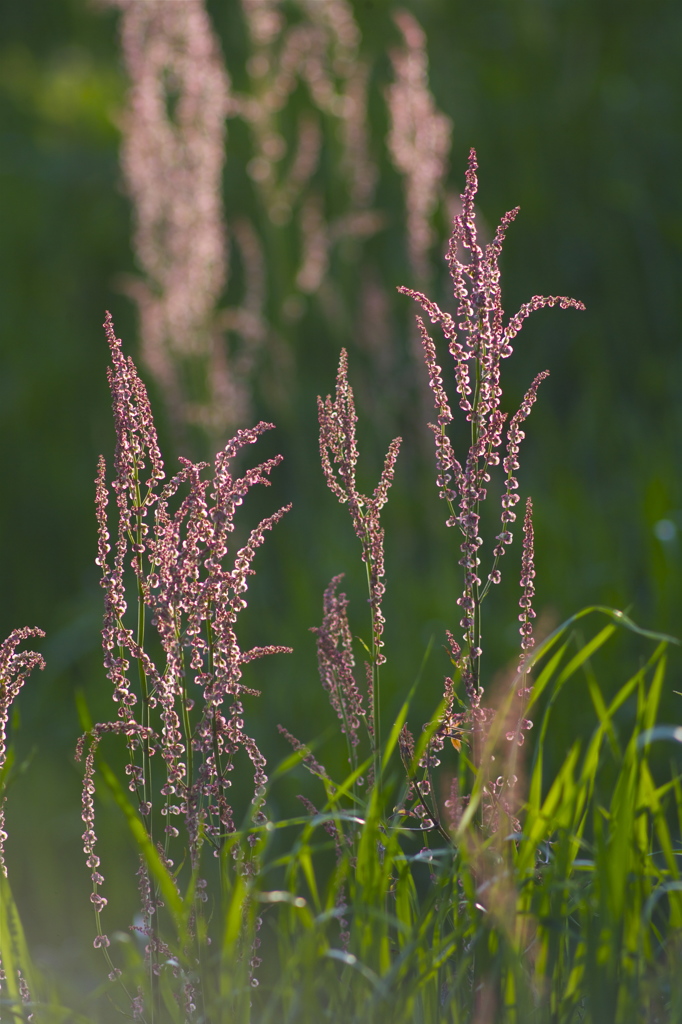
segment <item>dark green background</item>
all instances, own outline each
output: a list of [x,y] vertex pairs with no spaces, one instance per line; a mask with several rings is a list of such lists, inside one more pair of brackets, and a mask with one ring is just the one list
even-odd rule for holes
[[[414,722],[436,704],[447,663],[438,651],[444,627],[456,625],[456,539],[445,530],[407,342],[414,310],[404,297],[393,301],[394,370],[382,381],[357,342],[360,277],[371,265],[389,289],[413,282],[405,254],[402,185],[384,150],[387,121],[380,90],[391,78],[388,48],[400,42],[390,15],[399,5],[415,13],[428,35],[431,82],[438,106],[455,121],[449,185],[460,192],[469,146],[477,147],[480,169],[479,210],[489,227],[516,203],[523,209],[508,238],[502,263],[505,307],[512,312],[533,294],[567,294],[584,300],[587,313],[542,311],[529,320],[505,369],[505,408],[513,411],[537,370],[551,370],[528,425],[520,476],[522,494],[533,493],[536,514],[537,608],[557,620],[589,603],[629,606],[641,625],[680,633],[680,542],[659,540],[653,527],[665,518],[682,530],[680,483],[682,211],[682,7],[674,0],[622,4],[604,0],[418,0],[400,5],[357,0],[353,5],[373,69],[372,143],[383,172],[377,205],[386,215],[386,230],[332,266],[346,316],[332,320],[313,298],[295,329],[280,323],[278,283],[292,275],[282,237],[271,255],[269,313],[291,348],[295,371],[287,396],[269,399],[267,354],[255,390],[256,412],[280,427],[261,447],[261,457],[280,450],[287,456],[274,488],[254,496],[242,511],[246,528],[287,500],[295,507],[258,555],[243,643],[292,643],[297,654],[253,666],[265,698],[252,704],[250,725],[272,760],[287,753],[274,729],[279,720],[306,740],[334,723],[316,680],[315,643],[307,628],[319,622],[322,591],[332,574],[346,570],[354,630],[365,635],[363,574],[348,517],[324,488],[317,455],[315,395],[331,391],[340,347],[348,346],[360,413],[361,484],[372,488],[388,441],[399,431],[406,439],[385,519],[387,534],[387,714],[408,689],[432,634],[436,643]],[[34,749],[34,762],[8,795],[9,867],[31,937],[46,961],[77,976],[84,967],[81,936],[91,933],[87,872],[79,857],[79,775],[71,757],[79,728],[73,693],[82,688],[95,716],[109,716],[107,683],[98,661],[101,596],[96,572],[93,485],[97,455],[114,451],[101,320],[110,308],[128,353],[138,352],[136,311],[116,287],[117,275],[136,271],[130,244],[130,210],[117,168],[119,137],[110,114],[124,102],[126,82],[118,50],[115,14],[77,0],[25,1],[0,6],[0,570],[0,634],[33,623],[46,629],[47,671],[28,681],[15,740],[21,756]],[[488,674],[508,663],[516,643],[517,550],[487,633]],[[239,206],[262,218],[244,170],[250,152],[246,129],[230,123],[225,191],[226,215]],[[235,84],[243,81],[244,35],[237,0],[209,2]],[[647,653],[647,644],[622,643],[600,670],[607,691]],[[568,693],[556,747],[590,720],[586,690]],[[104,868],[112,891],[123,893],[131,860],[123,852]],[[678,658],[670,675],[663,717],[678,721]],[[433,298],[447,304],[447,278],[434,266]],[[102,842],[116,849],[122,825],[112,814]],[[441,210],[436,219],[443,250],[449,230]],[[164,407],[150,388],[162,424]]]

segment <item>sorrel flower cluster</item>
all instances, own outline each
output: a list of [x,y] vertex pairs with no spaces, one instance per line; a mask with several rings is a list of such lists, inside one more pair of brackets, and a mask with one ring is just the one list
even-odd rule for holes
[[[499,260],[506,231],[518,212],[518,206],[504,215],[492,241],[483,249],[478,242],[474,204],[478,184],[476,154],[471,149],[461,212],[456,218],[446,257],[459,307],[454,317],[420,292],[404,287],[397,289],[418,301],[432,323],[439,323],[454,363],[455,391],[470,428],[471,443],[464,464],[457,460],[447,429],[453,416],[436,357],[436,348],[420,315],[416,318],[437,416],[437,424],[429,424],[436,441],[437,486],[449,509],[448,526],[457,526],[462,536],[460,564],[463,570],[464,586],[457,603],[462,611],[463,646],[449,636],[452,656],[464,682],[472,721],[483,719],[481,673],[482,637],[481,605],[491,585],[501,582],[500,561],[513,538],[511,527],[517,517],[513,507],[519,502],[517,473],[520,444],[525,435],[521,427],[535,401],[539,385],[549,372],[539,372],[504,432],[507,415],[501,409],[501,361],[512,355],[512,342],[530,313],[545,306],[584,309],[582,302],[562,296],[535,296],[505,323],[500,284]],[[500,532],[496,535],[489,570],[483,583],[481,569],[483,540],[480,534],[481,504],[486,499],[491,469],[501,464],[504,472]],[[521,610],[523,653],[532,647],[532,526],[530,504],[527,508]],[[471,258],[467,264],[460,259],[466,251]]]
[[[380,523],[380,513],[387,500],[402,439],[398,437],[390,442],[379,481],[371,497],[362,494],[357,488],[356,471],[358,456],[355,427],[357,419],[352,388],[348,381],[348,360],[344,348],[340,356],[334,401],[329,395],[324,401],[318,397],[320,457],[327,484],[341,503],[347,504],[355,532],[362,545],[362,559],[366,566],[371,614],[372,638],[367,674],[371,712],[368,727],[376,761],[380,740],[378,670],[385,661],[382,635],[385,622],[381,607],[384,591],[384,531]],[[345,597],[334,598],[335,580],[325,595],[325,622],[318,632],[318,653],[322,677],[333,698],[334,690],[328,674],[337,670],[330,660],[331,653],[348,634],[345,613]],[[352,673],[348,665],[341,671],[341,689],[351,687]],[[347,696],[348,708],[354,708],[356,696],[349,691]],[[353,744],[354,729],[349,726],[344,728]],[[349,711],[350,722],[355,721],[355,712]]]
[[390,53],[396,80],[385,90],[391,121],[387,144],[393,162],[404,177],[405,202],[407,221],[408,250],[411,268],[420,284],[428,277],[429,256],[434,239],[431,219],[442,193],[451,143],[452,123],[450,118],[437,109],[428,81],[428,58],[425,33],[416,19],[405,10],[397,10],[392,17],[404,37],[405,46]]
[[352,767],[357,768],[357,756],[355,751],[360,741],[359,732],[361,721],[365,722],[369,736],[373,738],[373,723],[367,716],[362,696],[354,677],[354,658],[352,650],[352,638],[347,616],[348,599],[344,593],[336,593],[343,576],[339,575],[332,579],[324,594],[322,626],[311,629],[317,636],[318,666],[323,687],[328,692],[331,704],[341,722],[341,730],[348,738]]
[[[384,662],[382,634],[385,622],[381,610],[381,600],[385,591],[383,582],[384,572],[383,530],[380,524],[380,512],[387,500],[402,439],[398,437],[390,443],[380,478],[371,498],[357,491],[356,468],[358,457],[355,429],[357,419],[352,388],[348,382],[348,360],[345,348],[341,353],[338,370],[335,400],[318,398],[318,414],[320,429],[320,454],[323,469],[328,486],[341,503],[347,503],[355,532],[362,544],[362,559],[367,564],[372,613],[374,657],[377,665]],[[332,464],[338,466],[336,475]]]
[[[83,793],[84,846],[93,881],[92,901],[98,916],[97,947],[109,945],[99,926],[99,911],[106,905],[95,847],[93,781],[95,749],[103,733],[124,735],[129,749],[128,777],[148,836],[166,863],[174,842],[193,870],[198,872],[201,844],[208,841],[217,855],[227,835],[234,830],[233,811],[227,797],[238,751],[244,751],[253,766],[255,814],[262,821],[266,763],[254,739],[244,731],[243,694],[258,694],[242,682],[243,665],[269,653],[290,652],[290,648],[271,646],[242,651],[235,631],[257,548],[290,506],[284,506],[253,529],[228,570],[224,565],[237,509],[253,484],[269,484],[269,475],[282,459],[278,455],[234,478],[229,467],[241,448],[256,441],[272,425],[262,422],[252,429],[242,429],[215,458],[211,480],[201,479],[207,465],[180,458],[181,468],[167,483],[147,393],[132,360],[124,356],[109,313],[104,325],[113,360],[109,375],[116,429],[113,490],[118,514],[118,532],[111,552],[107,511],[106,463],[101,458],[95,487],[99,529],[98,558],[105,595],[103,638],[104,662],[118,712],[116,721],[98,724],[91,730]],[[136,609],[128,609],[128,594],[133,593]],[[199,878],[196,899],[200,899],[203,886]],[[151,951],[162,952],[159,939]],[[87,736],[78,744],[81,756]],[[157,634],[149,642],[149,626]]]
[[4,807],[5,799],[2,787],[3,773],[7,758],[7,728],[11,706],[21,690],[26,678],[35,667],[42,669],[46,666],[41,654],[31,651],[16,652],[18,645],[30,637],[44,637],[44,632],[36,627],[24,627],[13,631],[0,645],[0,871],[6,877],[7,871],[4,859],[4,846],[7,836],[5,829]]

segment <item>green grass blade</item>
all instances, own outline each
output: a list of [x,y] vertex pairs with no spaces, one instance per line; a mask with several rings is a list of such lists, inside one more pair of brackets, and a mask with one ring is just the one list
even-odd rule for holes
[[37,997],[36,985],[37,981],[29,953],[19,913],[15,903],[8,880],[0,870],[0,955],[5,975],[1,992],[19,1009],[22,1003],[17,971],[20,971],[27,984],[33,1000]]

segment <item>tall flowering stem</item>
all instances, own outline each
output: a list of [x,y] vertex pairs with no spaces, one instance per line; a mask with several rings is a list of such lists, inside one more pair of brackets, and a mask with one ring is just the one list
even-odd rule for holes
[[379,666],[386,660],[382,650],[384,645],[382,637],[385,621],[381,607],[384,591],[384,531],[380,524],[380,512],[387,500],[402,439],[397,438],[390,442],[379,481],[371,497],[359,492],[356,482],[356,468],[358,457],[355,426],[357,422],[353,392],[348,380],[348,357],[344,348],[340,356],[334,401],[329,395],[324,401],[318,397],[318,415],[320,430],[320,454],[323,469],[328,486],[341,503],[347,504],[355,532],[361,543],[363,560],[366,566],[371,618],[371,639],[368,684],[371,691],[370,733],[373,745],[375,778],[379,778],[380,724]]
[[[438,493],[448,506],[447,526],[459,528],[463,590],[456,602],[461,610],[462,646],[450,643],[469,701],[469,714],[475,722],[486,717],[481,705],[482,604],[491,586],[501,581],[500,562],[513,538],[512,525],[516,519],[518,454],[525,433],[520,426],[529,415],[541,382],[549,372],[539,372],[505,430],[507,413],[502,411],[501,362],[512,354],[512,342],[529,313],[545,306],[584,309],[582,302],[562,296],[535,296],[505,323],[500,283],[499,259],[507,229],[518,213],[517,207],[504,215],[492,241],[483,248],[478,242],[474,201],[478,189],[476,153],[470,150],[465,189],[461,197],[461,212],[455,219],[446,256],[458,309],[453,317],[420,292],[402,287],[397,290],[416,299],[432,323],[440,325],[454,366],[454,389],[460,409],[469,425],[470,445],[464,460],[458,461],[447,429],[454,418],[433,341],[421,316],[416,317],[437,417],[436,424],[429,424],[435,438]],[[483,542],[480,532],[481,504],[486,498],[492,469],[502,464],[503,471],[500,528],[491,551],[488,572],[481,573]],[[524,619],[524,641],[528,641],[528,622]]]
[[[211,479],[202,479],[208,465],[181,458],[179,471],[167,481],[147,393],[132,360],[124,356],[109,313],[104,327],[113,359],[109,372],[116,432],[113,482],[107,487],[105,462],[101,458],[96,481],[96,506],[99,531],[97,562],[101,570],[105,609],[102,635],[105,667],[117,713],[116,721],[97,724],[90,733],[83,794],[84,848],[91,871],[98,932],[95,945],[106,950],[109,941],[100,926],[100,912],[107,904],[99,890],[104,881],[97,855],[93,797],[96,747],[105,732],[124,736],[129,749],[128,786],[137,799],[140,816],[149,838],[170,865],[170,851],[177,850],[193,871],[199,871],[202,846],[208,842],[217,856],[229,833],[234,831],[233,814],[227,795],[239,754],[252,762],[254,791],[253,802],[256,819],[264,821],[265,761],[254,739],[245,732],[243,696],[257,693],[242,682],[243,665],[265,655],[291,651],[279,645],[242,650],[236,632],[237,617],[246,606],[245,594],[256,550],[290,506],[281,508],[254,528],[228,568],[225,563],[236,511],[253,485],[266,484],[282,457],[272,458],[234,478],[230,465],[242,448],[253,443],[272,426],[265,422],[239,432],[215,458]],[[147,912],[159,895],[153,892],[144,909],[150,919],[148,958],[153,975],[165,949],[158,932],[158,915]],[[108,503],[114,493],[118,523],[116,540],[110,544]],[[197,914],[203,891],[200,878],[196,885]],[[83,756],[88,737],[83,737],[77,753]],[[129,594],[134,593],[134,608],[128,609]]]
[[404,178],[409,259],[411,267],[420,283],[428,278],[429,253],[434,240],[430,220],[442,194],[452,133],[452,120],[437,109],[428,83],[428,60],[425,33],[414,17],[405,10],[399,10],[392,17],[403,35],[404,46],[390,53],[396,80],[385,90],[390,120],[387,144],[392,161]]
[[[100,0],[103,4],[121,9],[121,48],[130,83],[126,107],[121,120],[122,136],[121,163],[125,187],[133,205],[133,241],[137,263],[144,276],[127,281],[127,290],[139,307],[143,358],[164,394],[171,419],[199,425],[211,436],[223,437],[246,415],[250,401],[243,372],[229,356],[219,306],[228,277],[229,262],[222,193],[227,115],[235,111],[230,80],[205,2],[138,3],[125,0]],[[198,369],[204,381],[200,390],[190,384]]]
[[[299,0],[283,5],[279,0],[241,0],[251,53],[246,65],[249,90],[234,99],[240,115],[250,130],[254,154],[246,168],[272,224],[279,226],[294,224],[299,242],[295,287],[305,294],[315,294],[327,278],[333,251],[344,238],[368,238],[381,228],[382,219],[373,205],[379,171],[372,156],[368,128],[368,100],[372,72],[360,50],[361,35],[349,0]],[[319,185],[317,172],[322,157],[325,133],[331,130],[341,149],[334,172],[343,178],[344,206],[338,208],[338,193],[332,205]]]

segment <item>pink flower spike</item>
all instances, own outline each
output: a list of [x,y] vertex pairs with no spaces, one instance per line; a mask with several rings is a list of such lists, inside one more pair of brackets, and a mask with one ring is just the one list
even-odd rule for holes
[[523,593],[519,603],[521,610],[519,617],[521,623],[520,632],[522,638],[521,645],[522,651],[530,651],[535,645],[535,641],[532,635],[532,619],[536,617],[532,607],[532,602],[535,590],[533,581],[535,577],[534,558],[534,535],[532,517],[532,499],[528,497],[526,503],[526,508],[523,526],[523,546],[521,580]]
[[[11,706],[21,690],[27,677],[34,668],[44,669],[46,663],[40,654],[30,651],[17,652],[18,645],[30,637],[45,637],[44,631],[36,627],[25,627],[14,630],[0,645],[0,770],[4,767],[7,754],[7,729]],[[4,859],[4,843],[7,837],[4,813],[4,797],[0,796],[0,871],[7,878],[7,870]]]

